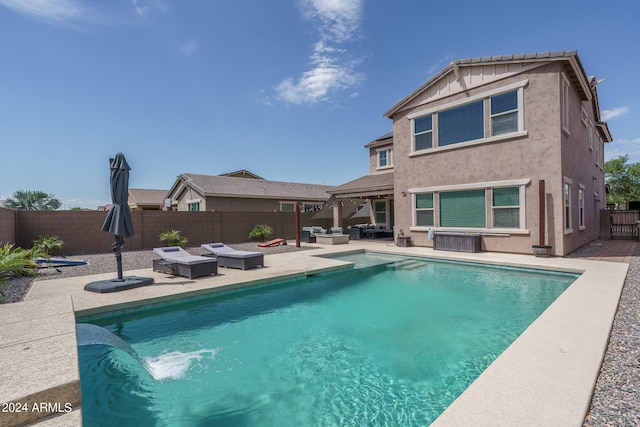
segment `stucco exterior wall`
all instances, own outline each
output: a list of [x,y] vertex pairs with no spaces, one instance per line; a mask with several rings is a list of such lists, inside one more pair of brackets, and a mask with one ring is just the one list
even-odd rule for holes
[[[563,237],[563,245],[564,253],[568,253],[597,238],[600,234],[600,210],[606,207],[606,198],[604,186],[604,146],[599,138],[593,136],[591,149],[589,145],[590,133],[594,133],[594,113],[591,101],[581,101],[575,90],[571,90],[569,126],[569,133],[562,132],[562,176],[571,180],[571,191],[572,207],[571,214],[572,232],[564,232]],[[579,228],[578,193],[581,185],[584,189],[584,215],[585,229]],[[586,125],[582,118],[583,110],[586,114]]]
[[393,143],[369,148],[369,170],[371,175],[390,172],[394,170],[393,165],[395,161],[395,151],[392,155],[392,164],[390,167],[378,168],[378,151],[382,149],[393,148]]
[[[405,235],[411,236],[413,244],[421,246],[432,246],[425,231],[411,230],[413,217],[412,199],[409,189],[526,179],[530,181],[525,188],[525,233],[512,234],[484,232],[483,239],[483,250],[526,253],[531,253],[531,245],[538,244],[539,224],[538,180],[546,180],[546,244],[551,245],[555,254],[562,255],[597,237],[597,221],[600,205],[593,205],[593,193],[603,185],[603,175],[594,168],[588,167],[588,135],[572,127],[581,125],[581,101],[574,87],[571,91],[571,135],[562,132],[561,119],[561,63],[551,63],[491,83],[449,96],[440,98],[433,102],[401,111],[394,115],[394,144],[396,231],[402,229]],[[525,80],[528,82],[523,89],[523,116],[525,135],[467,146],[452,145],[450,149],[411,155],[412,128],[408,115],[434,108]],[[585,194],[592,196],[585,199],[586,230],[579,232],[577,225],[571,235],[565,235],[563,224],[563,176],[573,177],[576,206],[579,182],[585,186]],[[576,207],[572,212],[576,225],[578,220]],[[491,124],[485,118],[485,130]],[[485,111],[489,104],[485,100]]]

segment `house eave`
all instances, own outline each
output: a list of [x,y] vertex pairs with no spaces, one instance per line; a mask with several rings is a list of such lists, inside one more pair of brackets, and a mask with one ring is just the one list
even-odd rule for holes
[[453,62],[417,88],[383,114],[384,117],[391,118],[422,93],[452,72],[456,74],[456,78],[459,78],[460,68],[502,64],[527,63],[547,63],[559,61],[567,61],[570,65],[570,77],[578,83],[580,95],[586,100],[592,100],[593,94],[589,82],[581,63],[577,55],[577,51],[563,51],[559,52],[550,52],[542,53],[474,58],[457,60]]

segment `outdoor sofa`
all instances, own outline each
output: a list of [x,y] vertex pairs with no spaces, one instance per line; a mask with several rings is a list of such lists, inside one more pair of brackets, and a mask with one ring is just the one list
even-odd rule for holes
[[310,243],[316,243],[316,235],[327,234],[327,229],[321,227],[315,226],[309,227],[303,227],[300,234],[300,238],[301,242]]
[[217,274],[218,261],[209,257],[193,255],[180,247],[174,246],[172,247],[166,247],[154,248],[152,251],[162,259],[153,259],[153,270],[169,274],[187,277],[191,279],[202,276]]
[[239,251],[232,248],[221,243],[211,243],[207,244],[202,244],[201,248],[208,252],[205,256],[215,256],[218,261],[218,265],[222,267],[235,268],[245,270],[259,266],[264,267],[264,254],[261,252]]

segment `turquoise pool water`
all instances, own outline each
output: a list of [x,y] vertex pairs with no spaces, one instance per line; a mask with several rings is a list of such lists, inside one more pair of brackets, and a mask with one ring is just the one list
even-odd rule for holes
[[370,267],[212,297],[208,299],[90,321],[106,328],[128,343],[139,356],[139,360],[117,347],[102,345],[79,346],[84,425],[191,426],[239,426],[428,425],[577,278],[573,275],[423,260],[408,260],[376,255],[359,255],[358,267]]

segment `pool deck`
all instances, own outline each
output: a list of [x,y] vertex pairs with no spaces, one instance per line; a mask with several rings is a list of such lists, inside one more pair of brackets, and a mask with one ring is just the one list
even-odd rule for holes
[[[84,276],[35,282],[23,302],[0,306],[0,384],[0,426],[20,425],[41,419],[38,426],[81,425],[80,387],[74,322],[77,317],[91,316],[153,304],[162,305],[179,298],[197,297],[221,290],[295,278],[350,267],[346,262],[317,257],[321,255],[365,249],[379,252],[583,273],[432,425],[437,426],[525,426],[582,426],[605,351],[632,253],[621,244],[609,245],[606,261],[577,258],[537,258],[531,255],[491,253],[463,253],[440,251],[419,247],[397,247],[390,242],[359,240],[343,245],[265,256],[266,267],[246,271],[221,268],[218,275],[193,279],[169,276],[146,269],[126,272],[124,274],[155,278],[155,285],[109,294],[99,294],[83,291],[84,285],[94,280],[111,279],[113,275]],[[27,406],[7,405],[19,401]]]

